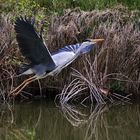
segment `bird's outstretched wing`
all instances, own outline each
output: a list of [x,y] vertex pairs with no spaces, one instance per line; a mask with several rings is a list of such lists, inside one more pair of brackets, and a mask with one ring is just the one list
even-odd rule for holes
[[77,49],[81,46],[81,43],[76,43],[78,44],[68,45],[64,47],[59,49],[58,52],[71,52],[76,53]]
[[[76,53],[79,48],[81,47],[82,43],[76,43],[78,44],[69,45],[59,49],[57,53],[60,52],[60,53],[63,52],[71,52]],[[90,51],[93,47],[93,45],[89,45],[84,48],[80,50],[81,54],[84,54]],[[54,52],[54,54],[55,54],[55,53]]]
[[18,17],[15,22],[15,25],[16,37],[20,50],[24,57],[30,60],[32,65],[44,64],[49,67],[55,67],[55,64],[48,49],[43,42],[43,41],[40,37],[36,32],[34,26],[34,22],[30,19],[25,18],[21,17]]

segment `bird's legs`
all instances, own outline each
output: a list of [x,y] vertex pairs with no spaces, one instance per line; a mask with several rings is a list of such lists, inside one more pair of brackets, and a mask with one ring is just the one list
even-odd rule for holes
[[34,76],[32,77],[31,77],[25,80],[17,87],[12,91],[11,91],[10,95],[14,95],[14,96],[19,94],[27,85],[36,80],[38,79],[36,78],[38,77]]

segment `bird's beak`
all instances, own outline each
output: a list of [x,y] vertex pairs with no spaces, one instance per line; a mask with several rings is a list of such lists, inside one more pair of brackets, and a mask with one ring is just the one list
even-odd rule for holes
[[104,41],[104,39],[87,39],[90,41],[96,43]]

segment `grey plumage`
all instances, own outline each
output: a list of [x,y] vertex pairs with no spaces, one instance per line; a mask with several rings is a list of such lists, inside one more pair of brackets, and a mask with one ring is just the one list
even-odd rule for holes
[[25,58],[29,60],[30,62],[30,64],[29,65],[25,65],[24,69],[21,69],[22,74],[35,74],[39,76],[43,76],[47,73],[51,72],[50,75],[53,75],[60,72],[63,68],[67,66],[76,59],[79,55],[89,52],[93,47],[95,43],[99,41],[103,41],[103,39],[94,39],[96,40],[90,39],[82,43],[78,43],[73,45],[70,45],[66,46],[51,54],[48,49],[45,45],[42,38],[36,31],[34,27],[34,25],[35,21],[30,18],[28,18],[18,17],[15,22],[15,24],[16,38],[21,52]]

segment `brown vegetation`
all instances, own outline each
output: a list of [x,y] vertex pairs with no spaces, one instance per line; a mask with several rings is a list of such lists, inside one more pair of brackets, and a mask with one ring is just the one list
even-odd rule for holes
[[[140,89],[140,34],[139,11],[129,11],[123,7],[118,7],[114,9],[103,11],[98,11],[86,12],[76,9],[72,11],[70,10],[66,11],[65,15],[61,17],[57,17],[53,18],[48,34],[48,44],[52,49],[56,49],[56,46],[60,47],[65,45],[74,43],[85,40],[85,38],[105,38],[105,42],[101,45],[100,43],[90,54],[90,59],[91,65],[94,64],[95,68],[96,79],[98,79],[98,84],[109,88],[112,86],[117,86],[120,84],[119,90],[129,93],[139,93]],[[83,67],[83,60],[85,60],[85,56],[76,61],[72,66],[85,76],[85,67]],[[63,77],[65,81],[66,76]],[[97,82],[95,79],[94,81],[96,84]],[[64,76],[65,72],[62,73]],[[91,78],[94,79],[94,77]]]
[[[118,85],[121,91],[129,93],[139,93],[140,89],[140,30],[139,11],[129,11],[123,7],[118,8],[103,11],[99,11],[85,12],[78,9],[71,10],[67,10],[63,16],[56,17],[52,17],[52,21],[50,21],[50,25],[46,34],[44,34],[44,37],[48,46],[51,51],[57,50],[57,49],[66,45],[84,41],[87,38],[104,38],[105,42],[96,46],[90,54],[82,56],[71,65],[67,68],[62,71],[56,78],[50,78],[44,79],[41,85],[46,88],[50,86],[63,88],[63,86],[70,83],[73,79],[71,66],[77,70],[86,77],[86,70],[90,72],[90,67],[84,67],[86,62],[83,61],[87,56],[90,60],[92,66],[94,63],[94,70],[96,77],[90,78],[101,87],[106,87],[109,89],[113,87],[118,88]],[[1,15],[0,20],[0,59],[0,85],[0,90],[2,98],[9,93],[11,89],[19,84],[23,78],[14,78],[17,68],[23,59],[20,54],[16,42],[13,27],[9,19],[10,17]]]

